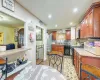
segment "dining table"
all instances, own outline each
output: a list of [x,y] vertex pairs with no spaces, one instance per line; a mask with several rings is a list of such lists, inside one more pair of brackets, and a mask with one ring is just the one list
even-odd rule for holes
[[39,65],[31,66],[33,65],[29,66],[28,66],[19,73],[14,79],[15,80],[66,80],[66,79],[63,75],[62,73],[61,73],[55,69],[49,66],[43,65]]

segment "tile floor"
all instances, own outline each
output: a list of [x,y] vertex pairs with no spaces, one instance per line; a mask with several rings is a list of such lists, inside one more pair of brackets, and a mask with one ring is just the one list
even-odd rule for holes
[[[78,78],[74,67],[72,63],[72,59],[71,56],[64,56],[63,70],[62,74],[66,77],[66,80],[78,80]],[[47,61],[40,63],[43,65],[48,65],[48,59]]]

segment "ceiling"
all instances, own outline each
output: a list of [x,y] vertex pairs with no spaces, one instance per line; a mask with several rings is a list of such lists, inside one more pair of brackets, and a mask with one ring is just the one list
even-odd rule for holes
[[24,22],[20,20],[8,15],[4,13],[0,12],[0,25],[5,25],[11,27],[19,27],[24,26]]
[[[50,29],[60,29],[67,28],[72,26],[76,26],[82,18],[82,17],[91,4],[93,0],[15,0],[19,3],[29,11],[36,16],[46,24],[47,24],[47,28]],[[75,14],[73,11],[74,8],[78,8],[78,10]],[[50,19],[48,18],[48,14],[52,14],[52,18]],[[70,25],[71,21],[74,24]],[[59,26],[55,27],[56,23]]]

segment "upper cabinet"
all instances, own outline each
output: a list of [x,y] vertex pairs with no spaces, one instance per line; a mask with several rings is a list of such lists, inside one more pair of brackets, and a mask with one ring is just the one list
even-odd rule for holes
[[70,30],[66,30],[66,40],[71,40],[71,31]]
[[52,33],[52,40],[56,40],[56,33],[58,32],[54,31]]
[[80,29],[80,34],[81,38],[84,38],[84,29],[83,24],[84,26],[84,21],[83,21],[80,26],[81,26]]
[[81,38],[90,38],[88,37],[100,38],[100,3],[99,2],[97,3],[92,4],[92,5],[85,15],[85,16],[80,25],[80,32]]
[[94,11],[94,15],[93,13],[94,17],[94,21],[93,19],[94,23],[93,25],[94,27],[94,36],[96,37],[100,37],[100,5],[99,3],[99,7],[95,8]]

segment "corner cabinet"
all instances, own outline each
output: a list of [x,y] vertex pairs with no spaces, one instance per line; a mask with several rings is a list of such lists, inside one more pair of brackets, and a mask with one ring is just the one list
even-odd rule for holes
[[52,40],[56,40],[56,33],[58,32],[54,31],[52,33]]
[[100,2],[96,3],[93,3],[91,7],[89,9],[85,15],[85,16],[80,25],[80,32],[81,38],[90,38],[88,37],[100,38]]
[[70,30],[66,30],[66,40],[71,40],[71,31]]

